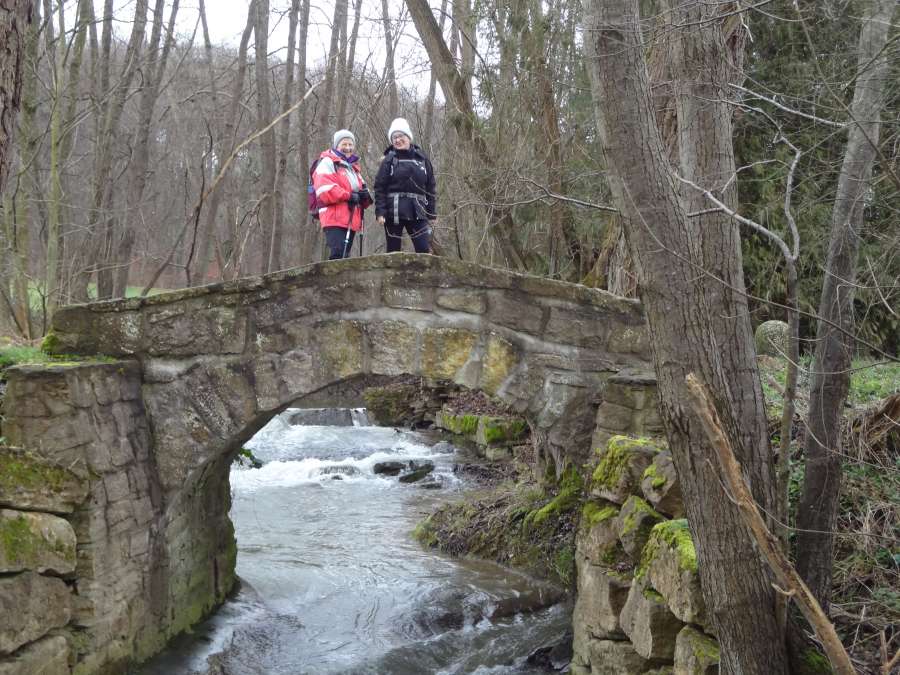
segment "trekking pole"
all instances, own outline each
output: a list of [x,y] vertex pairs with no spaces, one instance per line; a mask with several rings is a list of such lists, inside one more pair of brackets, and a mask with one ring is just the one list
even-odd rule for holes
[[361,212],[361,218],[360,229],[358,237],[359,241],[359,256],[362,257],[363,255],[363,246],[364,226],[365,212],[363,209]]
[[345,238],[343,251],[342,255],[342,259],[347,257],[349,243],[352,230],[351,228],[355,206],[350,206],[349,210],[350,212],[350,216],[347,227],[347,232]]

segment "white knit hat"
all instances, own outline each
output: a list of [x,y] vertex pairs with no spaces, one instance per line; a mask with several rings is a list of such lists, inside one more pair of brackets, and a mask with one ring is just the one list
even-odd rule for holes
[[393,135],[397,132],[401,132],[407,136],[412,143],[414,137],[409,124],[405,118],[397,118],[392,121],[388,131],[388,138],[389,142],[393,142]]
[[346,129],[341,129],[336,132],[333,137],[333,142],[332,147],[337,148],[338,144],[342,140],[346,138],[350,138],[356,145],[356,140],[354,134],[350,131]]

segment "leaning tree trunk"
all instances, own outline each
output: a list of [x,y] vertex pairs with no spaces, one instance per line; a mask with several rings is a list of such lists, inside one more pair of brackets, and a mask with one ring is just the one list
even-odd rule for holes
[[[647,315],[667,434],[684,494],[687,513],[696,545],[704,599],[722,649],[721,671],[749,675],[778,675],[788,672],[787,654],[777,617],[771,576],[736,508],[722,488],[715,469],[715,455],[691,406],[684,378],[693,371],[713,390],[719,412],[755,496],[763,509],[772,511],[774,499],[768,442],[757,440],[757,431],[764,422],[764,406],[753,361],[752,335],[746,320],[733,323],[734,336],[723,335],[723,317],[733,317],[741,310],[731,294],[713,291],[700,270],[711,264],[717,269],[732,269],[741,262],[729,232],[704,232],[688,215],[670,172],[670,165],[651,101],[648,72],[643,53],[637,0],[591,0],[585,33],[588,68],[598,108],[598,124],[610,168],[613,193],[622,212],[627,241],[637,269],[643,303]],[[681,35],[685,71],[706,73],[712,86],[725,87],[719,66],[728,59],[721,23],[711,14]],[[698,149],[698,155],[718,151],[730,155],[730,116],[714,115],[708,122],[721,128],[706,128],[711,147]],[[728,341],[740,354],[721,360],[719,347]],[[707,173],[702,156],[690,159],[695,176]],[[684,3],[686,13],[700,12],[699,1]],[[697,83],[687,82],[685,95],[698,95]]]
[[382,19],[386,54],[385,69],[386,86],[388,90],[388,109],[389,117],[396,118],[399,114],[399,101],[395,73],[394,46],[388,0],[381,0],[382,10]]
[[827,610],[831,590],[833,546],[842,470],[841,447],[841,419],[848,391],[852,353],[853,305],[857,259],[861,235],[864,228],[863,213],[879,139],[881,111],[884,105],[889,77],[889,63],[884,50],[897,0],[875,0],[860,33],[857,62],[859,71],[850,112],[852,119],[835,198],[823,288],[820,300],[816,347],[813,363],[805,451],[806,461],[804,481],[797,516],[797,569],[819,602]]

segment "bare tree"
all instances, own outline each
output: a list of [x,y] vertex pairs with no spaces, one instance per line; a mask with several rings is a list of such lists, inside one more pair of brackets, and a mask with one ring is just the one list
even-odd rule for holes
[[[381,0],[383,29],[385,45],[385,71],[386,85],[388,92],[388,110],[390,118],[396,118],[399,114],[399,102],[396,82],[394,48],[394,44],[388,0]],[[443,28],[443,22],[440,27]]]
[[898,0],[872,0],[859,37],[856,84],[849,112],[851,122],[833,208],[824,283],[818,311],[819,316],[812,372],[805,452],[806,460],[804,481],[797,516],[797,569],[821,605],[827,609],[831,591],[834,537],[842,472],[841,439],[842,414],[849,387],[851,358],[855,349],[851,337],[854,320],[853,303],[859,245],[864,228],[863,213],[878,147],[881,113],[886,99],[889,65],[884,50]]
[[[740,254],[733,226],[720,221],[717,228],[702,230],[689,214],[670,173],[669,161],[652,105],[637,0],[591,1],[584,46],[598,111],[598,122],[612,175],[610,179],[640,283],[642,300],[647,314],[668,439],[684,492],[687,514],[697,548],[704,597],[722,648],[721,668],[726,672],[774,675],[788,672],[784,635],[778,621],[769,571],[757,552],[738,510],[721,488],[711,463],[713,452],[696,417],[689,408],[685,377],[695,371],[709,386],[756,500],[765,512],[774,513],[775,498],[763,399],[757,375],[749,320],[739,298],[741,285],[716,289],[713,284],[740,284]],[[731,3],[682,2],[672,20],[678,28],[679,49],[673,56],[680,79],[679,114],[699,114],[703,121],[699,148],[681,155],[680,168],[701,179],[717,182],[733,168],[730,112],[724,112],[728,97],[721,97],[736,59],[725,39],[723,25],[734,8]],[[720,358],[724,346],[733,351],[727,360]],[[727,277],[710,278],[710,269]]]

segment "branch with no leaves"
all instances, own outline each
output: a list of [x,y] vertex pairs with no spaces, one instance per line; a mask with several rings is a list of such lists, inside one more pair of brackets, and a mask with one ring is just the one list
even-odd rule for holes
[[735,456],[709,394],[696,376],[692,373],[686,376],[687,387],[694,400],[695,411],[718,458],[722,474],[731,492],[732,497],[749,529],[770,566],[780,586],[796,600],[802,613],[813,627],[837,675],[854,675],[856,671],[832,624],[811,592],[781,549],[778,541],[768,529],[743,477],[741,468]]
[[281,120],[299,108],[307,99],[320,83],[316,83],[310,87],[302,98],[295,104],[277,116],[265,127],[257,131],[236,146],[231,154],[227,159],[207,191],[202,192],[200,197],[192,212],[192,217],[185,222],[168,257],[156,271],[141,293],[141,297],[146,296],[169,264],[190,225],[198,220],[204,203],[209,196],[215,189],[230,167],[232,162],[242,149],[261,136],[273,127]]

